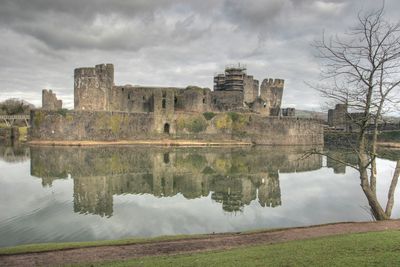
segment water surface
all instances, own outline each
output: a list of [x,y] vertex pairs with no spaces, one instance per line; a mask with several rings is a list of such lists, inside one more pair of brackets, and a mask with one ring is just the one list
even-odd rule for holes
[[[0,246],[9,246],[27,243],[81,241],[182,234],[187,234],[254,230],[252,229],[300,226],[343,221],[368,221],[373,220],[356,171],[343,165],[337,164],[320,155],[303,158],[304,152],[309,148],[293,147],[214,148],[157,148],[133,147],[0,147]],[[377,187],[378,200],[384,205],[391,179],[396,165],[395,158],[379,158],[378,163],[379,173]],[[400,214],[397,204],[399,196],[396,190],[392,217],[398,218]],[[355,160],[350,155],[345,161]]]

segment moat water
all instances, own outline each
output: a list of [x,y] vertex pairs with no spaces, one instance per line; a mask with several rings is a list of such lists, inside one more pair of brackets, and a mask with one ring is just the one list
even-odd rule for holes
[[[215,148],[163,148],[141,147],[8,147],[0,146],[0,247],[31,243],[100,240],[167,235],[241,231],[268,228],[302,226],[343,221],[373,221],[366,197],[361,189],[358,175],[354,169],[331,161],[326,156],[316,155],[304,158],[304,153],[308,148],[291,147]],[[399,153],[388,153],[388,157],[378,159],[377,199],[385,206],[389,187]],[[399,199],[399,190],[395,190],[392,218],[400,218]],[[354,156],[348,155],[342,158],[348,162],[355,161]],[[340,155],[340,151],[330,151],[335,155]]]

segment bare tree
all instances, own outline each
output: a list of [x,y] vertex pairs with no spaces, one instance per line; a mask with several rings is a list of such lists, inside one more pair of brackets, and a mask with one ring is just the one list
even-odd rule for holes
[[376,193],[377,165],[376,167],[377,151],[378,125],[382,120],[384,114],[398,107],[399,103],[400,67],[400,23],[392,24],[384,19],[384,7],[380,9],[366,14],[359,13],[356,26],[352,28],[344,35],[327,38],[323,35],[322,40],[315,43],[319,58],[322,62],[323,68],[322,72],[324,84],[316,89],[326,98],[346,105],[349,111],[356,112],[357,116],[351,116],[352,112],[347,114],[352,123],[357,126],[357,141],[353,148],[356,153],[358,161],[357,166],[351,166],[359,171],[361,186],[367,198],[374,216],[378,220],[390,219],[394,191],[399,174],[400,164],[398,160],[396,171],[393,178],[387,207],[385,211],[377,200]]
[[26,101],[19,99],[14,98],[10,98],[2,102],[0,102],[0,114],[8,115],[25,114],[29,114],[30,110],[34,108],[34,105],[33,105]]

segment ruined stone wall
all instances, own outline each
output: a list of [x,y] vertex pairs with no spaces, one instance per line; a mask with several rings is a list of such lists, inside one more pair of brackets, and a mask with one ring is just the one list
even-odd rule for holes
[[[209,111],[211,108],[211,91],[206,88],[202,88],[194,86],[190,86],[186,88],[170,87],[156,87],[134,86],[127,85],[123,86],[113,86],[110,102],[110,111],[137,112],[157,112],[161,113],[178,111],[201,112]],[[164,98],[165,100],[166,110],[163,110],[162,106],[163,100],[163,92],[168,92],[169,97]],[[170,102],[169,96],[173,96],[173,102]]]
[[283,108],[281,112],[282,116],[293,117],[295,116],[296,112],[295,113],[295,108]]
[[[114,86],[111,93],[110,104],[110,111],[135,112],[139,113],[142,112],[154,112],[155,104],[155,100],[154,96],[159,94],[163,91],[168,91],[175,96],[179,95],[183,88],[171,87],[156,87],[136,86],[126,85],[124,86]],[[178,104],[174,102],[174,105]]]
[[244,77],[244,88],[243,92],[244,96],[244,102],[249,103],[251,103],[255,101],[258,96],[258,92],[259,84],[258,80],[255,80],[252,75],[247,75],[245,76]]
[[160,133],[164,133],[168,134],[170,133],[174,133],[174,113],[175,109],[174,105],[175,101],[175,95],[174,91],[168,90],[162,90],[154,92],[154,128],[155,132]]
[[222,111],[220,112],[232,110],[239,108],[243,108],[244,104],[244,96],[242,91],[215,91],[211,92],[211,100],[212,110],[217,111]]
[[109,110],[110,108],[109,100],[111,96],[111,91],[114,84],[114,68],[112,64],[100,64],[102,65],[97,65],[93,68],[79,68],[75,69],[74,74],[74,110],[95,110],[102,111]]
[[270,115],[273,116],[278,116],[280,112],[283,92],[284,84],[284,80],[280,79],[264,79],[261,85],[260,90],[260,96],[264,101],[268,101],[269,102],[270,110]]
[[335,109],[330,109],[328,112],[328,124],[330,127],[341,128],[345,129],[347,124],[347,106],[344,104],[337,104],[335,107]]
[[250,110],[255,113],[259,114],[263,116],[268,116],[270,115],[270,111],[269,102],[257,97],[255,101],[254,102],[250,104]]
[[250,126],[247,131],[247,133],[251,138],[252,142],[267,145],[298,145],[323,144],[323,129],[319,122],[313,120],[290,118],[282,118],[268,117],[264,118],[259,116],[254,117],[252,116],[248,118],[251,122]]
[[31,112],[31,119],[30,138],[36,140],[108,140],[131,139],[146,139],[154,130],[154,116],[144,113],[101,112],[89,111],[73,111],[63,112],[39,110],[35,110]]
[[52,92],[52,90],[43,89],[42,92],[42,109],[51,110],[57,110],[62,108],[62,100],[58,100],[55,93]]
[[177,100],[180,106],[176,110],[182,111],[197,112],[205,112],[211,110],[211,92],[209,89],[192,86],[190,86],[185,89],[177,92]]
[[[173,94],[166,92],[165,98],[161,91],[159,96],[155,96],[155,113],[94,112],[72,111],[66,113],[53,111],[35,110],[31,112],[31,119],[32,125],[29,137],[34,140],[114,140],[157,139],[164,138],[175,139],[221,141],[232,140],[251,142],[255,144],[272,145],[300,145],[323,144],[323,134],[322,125],[313,120],[302,119],[287,117],[266,117],[254,114],[249,114],[231,112],[214,114],[213,118],[207,117],[203,113],[171,112],[173,101]],[[166,106],[164,109],[159,103],[166,99]]]

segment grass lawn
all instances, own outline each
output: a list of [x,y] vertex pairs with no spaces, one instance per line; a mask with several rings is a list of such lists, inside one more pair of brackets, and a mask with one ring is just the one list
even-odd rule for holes
[[96,264],[96,266],[208,266],[316,266],[400,266],[400,231],[387,231],[383,232],[375,232],[358,234],[354,234],[320,238],[302,241],[295,241],[272,245],[261,245],[239,248],[225,251],[207,252],[175,256],[148,257],[131,260],[114,262],[104,262],[102,265]]

